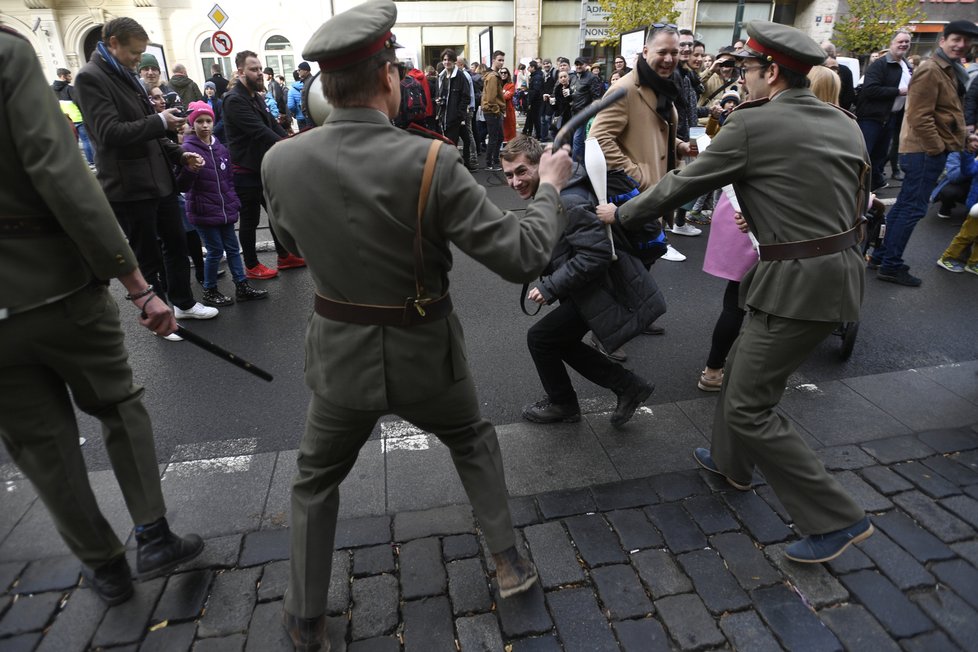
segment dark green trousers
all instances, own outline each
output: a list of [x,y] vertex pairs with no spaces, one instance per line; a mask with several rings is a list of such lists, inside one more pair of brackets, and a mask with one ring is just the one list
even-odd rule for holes
[[123,546],[101,513],[92,491],[79,443],[79,433],[72,404],[101,421],[106,449],[134,524],[149,524],[165,514],[150,419],[141,401],[142,388],[134,386],[117,306],[104,286],[93,286],[55,303],[0,321],[0,437],[17,465],[34,486],[70,550],[90,567],[96,567],[124,552]]
[[490,552],[497,553],[516,545],[508,503],[502,459],[494,426],[480,416],[475,388],[469,376],[432,399],[383,411],[358,411],[333,404],[314,393],[308,410],[306,430],[299,449],[297,474],[292,488],[291,547],[291,575],[284,608],[291,614],[304,618],[318,617],[326,611],[339,502],[339,485],[351,470],[361,449],[381,416],[392,413],[439,438],[449,449],[455,466],[486,539]]
[[716,409],[711,450],[714,461],[722,472],[736,481],[748,484],[755,466],[759,468],[795,523],[807,534],[820,534],[844,528],[864,517],[864,512],[832,476],[786,417],[774,411],[783,395],[788,378],[838,324],[797,320],[756,312],[751,315],[731,350],[724,368],[724,381]]

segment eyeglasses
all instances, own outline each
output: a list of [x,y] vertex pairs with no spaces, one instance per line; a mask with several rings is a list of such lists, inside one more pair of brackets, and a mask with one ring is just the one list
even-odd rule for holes
[[670,23],[665,23],[655,22],[657,23],[652,23],[651,28],[654,29],[669,29],[678,30],[678,25]]
[[745,79],[748,72],[754,70],[763,70],[768,67],[764,65],[757,65],[755,66],[744,66],[737,68],[737,70],[741,79]]

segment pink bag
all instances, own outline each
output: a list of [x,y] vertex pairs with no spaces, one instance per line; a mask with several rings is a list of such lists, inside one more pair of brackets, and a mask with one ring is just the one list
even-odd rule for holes
[[734,220],[734,209],[725,194],[721,193],[712,217],[703,267],[706,273],[728,280],[740,282],[744,275],[758,262],[758,254],[754,249],[748,235],[739,231]]

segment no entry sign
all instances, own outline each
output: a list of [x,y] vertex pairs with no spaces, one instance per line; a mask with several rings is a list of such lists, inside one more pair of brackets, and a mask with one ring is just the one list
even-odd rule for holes
[[232,53],[233,45],[230,35],[223,31],[216,31],[211,38],[211,44],[215,52],[220,56],[228,56]]

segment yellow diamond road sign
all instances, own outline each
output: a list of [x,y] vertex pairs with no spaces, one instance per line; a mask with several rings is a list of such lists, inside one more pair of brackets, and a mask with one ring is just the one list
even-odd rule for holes
[[208,14],[208,18],[215,24],[218,29],[220,29],[224,26],[228,19],[228,15],[221,9],[219,5],[215,4],[214,6]]

